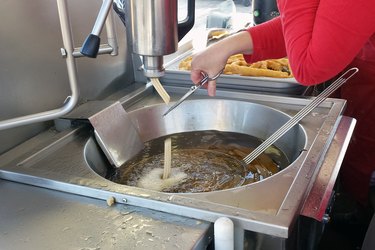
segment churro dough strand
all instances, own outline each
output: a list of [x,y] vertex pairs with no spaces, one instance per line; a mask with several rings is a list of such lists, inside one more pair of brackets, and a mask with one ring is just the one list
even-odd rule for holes
[[170,177],[171,169],[172,148],[171,145],[171,139],[169,136],[164,142],[165,146],[164,144],[164,164],[163,179],[166,179]]
[[170,101],[170,97],[168,93],[166,92],[164,88],[160,82],[158,78],[150,78],[152,84],[155,88],[158,93],[165,103],[168,104]]

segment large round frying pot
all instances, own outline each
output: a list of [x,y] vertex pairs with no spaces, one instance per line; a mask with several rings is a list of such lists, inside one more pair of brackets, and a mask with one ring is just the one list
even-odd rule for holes
[[[137,128],[143,141],[147,141],[167,135],[185,132],[215,130],[225,132],[233,132],[251,135],[261,139],[266,139],[274,132],[290,119],[290,116],[278,110],[263,105],[241,101],[213,99],[198,100],[186,101],[166,116],[162,116],[168,108],[165,104],[161,104],[145,107],[129,112],[130,117]],[[274,145],[283,151],[291,163],[298,157],[302,149],[304,149],[306,144],[306,134],[302,126],[298,125],[291,129],[281,138],[277,141]],[[85,146],[85,158],[88,164],[95,172],[104,177],[112,167],[105,158],[95,141],[94,137],[91,137]],[[124,147],[130,147],[133,145],[124,145]],[[110,127],[110,120],[108,124]]]

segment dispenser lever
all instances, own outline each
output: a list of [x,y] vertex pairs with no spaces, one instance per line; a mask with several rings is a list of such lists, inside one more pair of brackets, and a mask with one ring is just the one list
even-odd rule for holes
[[99,36],[102,30],[109,12],[111,8],[113,1],[114,0],[103,0],[103,2],[95,23],[92,31],[85,40],[80,52],[84,55],[91,58],[96,58],[99,50],[100,44],[100,36]]

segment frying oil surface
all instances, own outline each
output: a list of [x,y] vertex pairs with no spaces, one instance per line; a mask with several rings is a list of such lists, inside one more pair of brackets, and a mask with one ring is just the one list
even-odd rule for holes
[[[244,134],[228,132],[210,131],[198,131],[194,132],[188,132],[170,135],[158,138],[145,143],[145,149],[132,159],[116,170],[112,173],[109,179],[117,183],[134,186],[166,192],[181,193],[187,193],[206,192],[227,189],[244,185],[258,181],[268,177],[276,173],[281,169],[289,165],[289,161],[281,150],[273,146],[249,165],[245,164],[242,159],[261,143],[260,139]],[[162,179],[164,160],[164,141],[167,136],[172,138],[172,170],[170,178],[166,179]]]

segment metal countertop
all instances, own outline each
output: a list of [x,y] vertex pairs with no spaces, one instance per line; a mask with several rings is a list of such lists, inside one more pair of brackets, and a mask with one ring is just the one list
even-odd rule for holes
[[131,249],[202,249],[207,246],[212,230],[211,223],[142,208],[117,203],[109,208],[105,201],[42,188],[17,183],[0,179],[0,245],[2,250],[13,249],[21,250],[28,249]]

